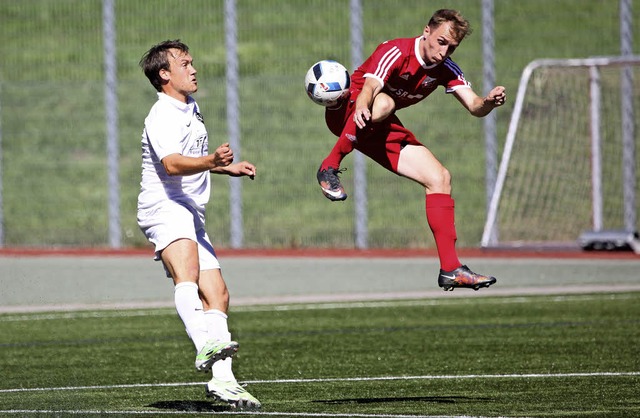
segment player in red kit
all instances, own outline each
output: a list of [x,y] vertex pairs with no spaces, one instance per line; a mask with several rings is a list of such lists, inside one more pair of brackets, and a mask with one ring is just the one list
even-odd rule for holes
[[451,94],[474,116],[483,117],[506,102],[505,87],[494,87],[485,98],[478,96],[465,79],[462,71],[450,57],[470,30],[469,22],[456,10],[442,9],[435,12],[420,37],[395,39],[382,43],[372,54],[351,76],[350,97],[335,107],[327,109],[325,115],[327,126],[339,139],[318,170],[317,179],[326,197],[334,201],[346,200],[347,196],[339,180],[341,160],[355,148],[395,174],[408,178],[422,185],[426,191],[426,217],[434,236],[440,262],[439,286],[446,290],[462,287],[477,289],[489,286],[496,282],[495,278],[474,273],[458,259],[455,244],[457,238],[454,221],[454,201],[451,196],[451,177],[449,172],[423,144],[400,121],[394,111],[416,104],[442,85]]

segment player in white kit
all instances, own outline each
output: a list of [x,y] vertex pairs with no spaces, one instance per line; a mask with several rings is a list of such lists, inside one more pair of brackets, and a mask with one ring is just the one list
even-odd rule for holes
[[191,96],[198,88],[195,68],[188,47],[178,40],[158,43],[144,54],[140,62],[143,71],[158,93],[158,99],[151,109],[145,121],[142,137],[142,175],[137,214],[139,227],[155,248],[156,260],[161,260],[168,277],[173,279],[175,286],[174,298],[177,311],[196,350],[195,368],[200,371],[212,371],[212,378],[206,385],[206,394],[238,408],[260,408],[260,402],[237,383],[232,370],[232,357],[238,349],[238,343],[231,340],[227,322],[229,295],[214,249],[205,230],[205,206],[210,196],[210,173],[253,177],[257,174],[255,166],[247,161],[233,163],[233,152],[226,142],[209,155],[208,136],[198,105]]

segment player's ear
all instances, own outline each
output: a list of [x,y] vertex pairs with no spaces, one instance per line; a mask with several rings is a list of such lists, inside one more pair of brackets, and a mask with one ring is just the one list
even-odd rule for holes
[[159,72],[160,77],[165,81],[169,81],[170,79],[170,71],[165,69],[161,69]]
[[430,33],[430,29],[428,25],[426,26],[425,27],[423,33],[423,38],[427,38],[425,37]]

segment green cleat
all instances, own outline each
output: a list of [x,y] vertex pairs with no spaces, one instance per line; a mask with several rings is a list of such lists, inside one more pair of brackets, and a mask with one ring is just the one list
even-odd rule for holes
[[236,341],[222,341],[211,339],[205,345],[197,354],[195,362],[196,371],[207,371],[211,369],[212,365],[216,362],[233,356],[237,352],[239,345]]
[[235,381],[224,381],[214,378],[206,384],[205,388],[207,397],[215,398],[220,401],[226,402],[236,409],[260,409],[261,405],[260,401],[253,396]]

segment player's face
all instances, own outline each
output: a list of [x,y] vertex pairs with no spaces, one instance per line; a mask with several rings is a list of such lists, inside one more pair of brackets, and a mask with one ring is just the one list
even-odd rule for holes
[[170,67],[169,71],[161,75],[168,80],[165,90],[167,94],[185,101],[187,96],[196,92],[198,88],[196,75],[197,71],[193,66],[193,60],[190,54],[176,49],[170,49],[168,56]]
[[452,23],[450,22],[444,22],[441,25],[434,29],[427,26],[424,31],[423,37],[422,48],[423,59],[430,64],[439,64],[452,54],[459,44],[452,35],[451,27]]

